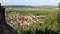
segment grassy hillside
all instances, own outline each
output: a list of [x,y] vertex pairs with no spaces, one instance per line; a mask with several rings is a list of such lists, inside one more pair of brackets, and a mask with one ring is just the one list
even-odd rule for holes
[[[60,16],[59,9],[58,8],[48,9],[44,8],[46,9],[42,8],[44,9],[38,8],[6,8],[6,15],[7,19],[6,20],[8,24],[11,23],[10,26],[11,25],[17,32],[18,30],[18,34],[60,34],[60,23],[57,22],[60,22],[59,19],[59,14]],[[16,15],[17,14],[19,14],[19,16],[27,16],[25,15],[30,16],[41,16],[42,15],[47,16],[43,18],[42,21],[43,22],[42,24],[40,20],[39,17],[37,22],[34,23],[36,24],[30,24],[27,28],[23,28],[18,21],[21,20],[19,21],[23,20],[23,22],[28,21],[28,20],[24,18],[20,18],[17,22]],[[33,20],[36,20],[34,17]],[[29,22],[31,22],[30,19]],[[13,23],[10,22],[12,21]],[[12,24],[13,24],[13,25],[12,26]]]

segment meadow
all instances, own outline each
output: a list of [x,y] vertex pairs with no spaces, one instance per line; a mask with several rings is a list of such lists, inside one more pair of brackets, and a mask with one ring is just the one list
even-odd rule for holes
[[45,8],[6,8],[5,12],[6,14],[6,20],[7,24],[8,24],[18,32],[18,34],[60,34],[60,13],[58,8],[47,8],[49,9]]

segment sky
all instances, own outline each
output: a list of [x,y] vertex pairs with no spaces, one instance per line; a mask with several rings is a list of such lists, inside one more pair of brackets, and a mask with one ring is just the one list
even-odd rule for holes
[[58,5],[58,4],[60,1],[60,0],[0,0],[0,3],[2,3],[2,5],[25,5],[36,6],[46,5],[50,5],[54,6]]

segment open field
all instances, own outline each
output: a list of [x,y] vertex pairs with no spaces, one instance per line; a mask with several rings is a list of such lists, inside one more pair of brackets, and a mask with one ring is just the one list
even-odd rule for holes
[[14,11],[18,13],[22,14],[26,15],[24,14],[29,15],[29,14],[32,15],[30,14],[34,15],[39,14],[39,15],[43,14],[48,15],[46,14],[55,13],[53,12],[58,11],[58,8],[47,9],[41,8],[43,9],[39,8],[8,8],[6,9],[7,13],[9,11]]

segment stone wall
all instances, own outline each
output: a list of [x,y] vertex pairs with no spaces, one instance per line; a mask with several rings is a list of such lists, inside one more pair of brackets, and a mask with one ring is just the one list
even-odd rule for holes
[[5,9],[3,5],[2,7],[0,2],[0,34],[18,34],[14,29],[5,22]]

